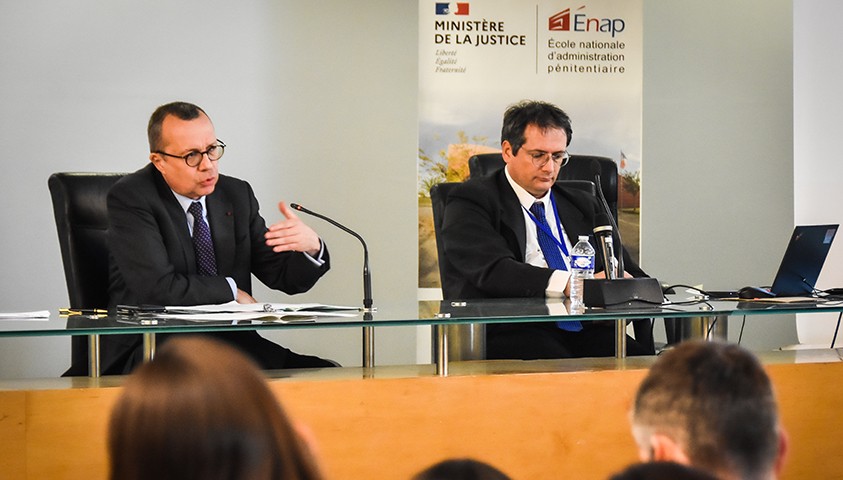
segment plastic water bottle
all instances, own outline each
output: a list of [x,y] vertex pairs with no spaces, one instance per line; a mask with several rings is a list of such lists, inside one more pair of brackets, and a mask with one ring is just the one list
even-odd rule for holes
[[584,307],[583,298],[583,280],[593,278],[595,265],[595,251],[588,241],[588,236],[582,235],[578,237],[578,242],[573,248],[571,254],[571,272],[570,289],[571,311],[577,310],[581,311]]

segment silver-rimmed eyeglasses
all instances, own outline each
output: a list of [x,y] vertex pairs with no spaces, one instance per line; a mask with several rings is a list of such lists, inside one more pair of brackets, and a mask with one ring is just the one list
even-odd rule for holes
[[185,155],[175,155],[160,151],[152,152],[159,154],[184,160],[187,166],[195,168],[200,165],[205,155],[207,155],[210,161],[218,161],[223,156],[226,145],[221,140],[217,139],[218,143],[209,147],[204,151],[192,151]]
[[537,168],[543,168],[551,159],[557,167],[561,167],[567,164],[568,160],[570,159],[570,155],[567,151],[561,152],[548,152],[536,150],[534,151],[526,151],[527,155],[531,158],[533,165]]

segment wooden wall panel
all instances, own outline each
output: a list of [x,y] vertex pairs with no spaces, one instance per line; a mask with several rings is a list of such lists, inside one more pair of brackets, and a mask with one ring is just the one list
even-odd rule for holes
[[[647,371],[642,367],[623,370],[465,375],[440,378],[428,375],[403,378],[328,377],[313,379],[273,379],[270,384],[292,416],[311,429],[329,479],[406,479],[420,469],[443,458],[469,456],[489,461],[519,480],[558,478],[602,479],[636,459],[636,450],[630,435],[627,414],[636,387]],[[109,412],[121,388],[117,387],[44,389],[0,390],[0,479],[102,479],[107,478],[106,435]],[[767,365],[777,390],[783,422],[791,437],[791,448],[783,479],[843,478],[843,416],[840,411],[843,404],[843,362],[802,364]]]
[[7,480],[17,480],[26,479],[26,391],[0,391],[0,478]]

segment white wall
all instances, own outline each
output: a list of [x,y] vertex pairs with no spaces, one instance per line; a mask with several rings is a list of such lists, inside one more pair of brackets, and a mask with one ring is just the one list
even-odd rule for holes
[[[794,0],[794,6],[794,208],[796,224],[843,223],[843,164],[840,160],[841,150],[840,138],[841,124],[840,115],[843,110],[843,61],[838,54],[843,48],[843,39],[839,31],[839,19],[843,14],[843,4],[835,0]],[[800,343],[830,345],[838,315],[833,314],[820,321],[813,315],[799,317],[797,324]],[[843,286],[843,241],[839,237],[833,245],[817,285],[821,289]],[[843,340],[837,339],[838,347]]]
[[[649,273],[665,283],[701,284],[710,289],[727,289],[750,285],[770,285],[793,227],[792,98],[792,8],[790,0],[705,1],[687,0],[658,1],[645,1],[644,58],[644,114],[642,186],[642,263]],[[796,342],[793,316],[748,318],[742,342],[750,348],[771,348]],[[739,318],[731,318],[730,339],[738,340]]]
[[[155,105],[180,98],[205,106],[228,148],[221,170],[251,180],[269,221],[279,218],[273,207],[279,199],[293,200],[341,220],[365,236],[370,246],[375,299],[416,299],[417,253],[416,160],[417,148],[417,2],[387,0],[300,2],[288,0],[99,2],[99,0],[0,2],[0,141],[3,167],[0,248],[0,310],[31,310],[65,305],[67,299],[46,179],[54,171],[132,171],[146,163],[145,124]],[[645,1],[644,181],[642,251],[644,267],[662,282],[699,283],[715,288],[760,283],[771,277],[793,224],[791,1]],[[361,300],[359,243],[315,219],[311,221],[333,250],[334,268],[310,293],[295,300],[357,304]],[[68,338],[0,339],[0,378],[56,376],[65,368],[70,354]],[[271,336],[298,350],[328,356],[346,365],[360,364],[360,333],[355,330],[322,330]],[[415,328],[377,330],[379,363],[414,363],[416,356]],[[793,320],[748,324],[744,340],[762,349],[795,341]],[[260,300],[285,301],[282,294],[258,290]]]
[[[268,221],[281,218],[275,207],[278,200],[295,201],[339,220],[358,231],[369,242],[375,299],[415,300],[417,263],[416,178],[417,6],[411,2],[372,0],[365,2],[187,1],[103,2],[88,0],[61,2],[38,0],[30,2],[0,2],[0,139],[5,174],[0,179],[0,193],[6,208],[0,210],[2,266],[0,309],[11,311],[66,306],[67,298],[46,178],[54,171],[133,171],[147,162],[146,121],[155,106],[179,98],[202,105],[214,120],[218,135],[229,145],[220,170],[251,181]],[[335,266],[309,294],[287,300],[282,293],[257,290],[257,299],[275,301],[325,301],[358,305],[362,300],[362,249],[355,239],[316,219],[308,219],[330,246]],[[0,378],[57,376],[69,361],[69,340],[65,338],[0,339]],[[361,363],[359,328],[268,335],[297,350],[327,356],[349,366]],[[377,360],[382,363],[411,363],[415,361],[415,327],[377,331]]]

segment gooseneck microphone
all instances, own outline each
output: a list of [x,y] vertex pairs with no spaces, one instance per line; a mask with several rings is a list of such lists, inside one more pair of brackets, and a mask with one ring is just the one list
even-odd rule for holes
[[363,279],[364,297],[363,302],[364,312],[373,312],[373,306],[371,278],[369,267],[369,258],[367,245],[364,240],[359,234],[330,218],[310,210],[296,203],[289,204],[293,209],[321,219],[352,235],[360,241],[363,247],[364,252],[363,275]]
[[617,262],[614,257],[613,234],[612,236],[613,229],[606,214],[601,213],[596,216],[593,230],[595,238],[602,255],[603,259],[605,278],[610,279],[614,279],[618,278],[618,273],[615,267]]
[[[617,235],[617,276],[609,276],[607,273],[607,278],[624,278],[624,272],[623,247],[620,231],[609,207],[602,189],[601,177],[600,174],[601,168],[598,161],[594,160],[591,164],[592,175],[595,181],[598,197],[603,207],[606,218]],[[597,233],[596,228],[601,225],[596,222],[602,220],[602,216],[597,216],[595,224],[595,234]],[[608,258],[604,257],[604,264],[615,263]]]

